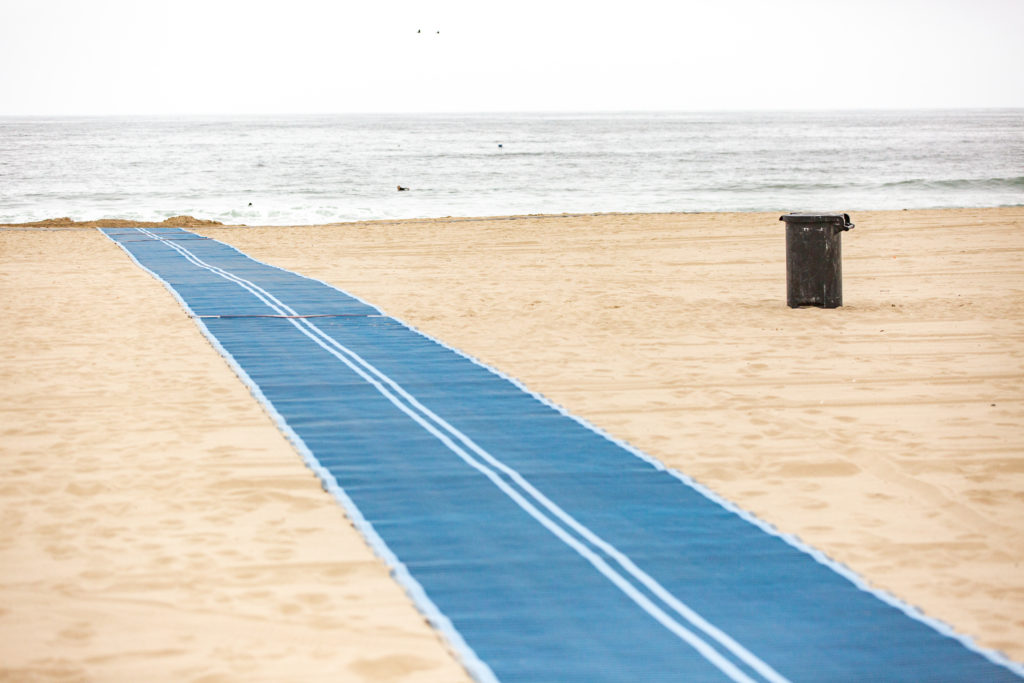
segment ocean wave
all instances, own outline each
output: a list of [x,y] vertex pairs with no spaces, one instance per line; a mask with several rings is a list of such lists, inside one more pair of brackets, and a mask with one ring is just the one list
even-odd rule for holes
[[693,189],[713,193],[733,193],[775,191],[784,192],[815,192],[826,191],[849,192],[883,192],[894,189],[948,191],[952,190],[979,191],[1000,191],[1024,189],[1024,176],[1010,177],[941,179],[913,178],[882,182],[831,181],[821,182],[759,182],[752,180],[745,182],[732,182],[716,183],[712,181],[695,185]]
[[965,178],[941,179],[931,179],[917,178],[894,181],[878,184],[878,188],[887,188],[910,187],[932,189],[969,189],[973,190],[984,189],[1024,189],[1024,176],[1017,176],[1013,177]]
[[758,192],[763,191],[810,192],[822,190],[847,190],[860,187],[854,183],[820,182],[773,182],[759,183],[753,180],[752,182],[716,183],[703,184],[695,188],[701,192],[724,193]]

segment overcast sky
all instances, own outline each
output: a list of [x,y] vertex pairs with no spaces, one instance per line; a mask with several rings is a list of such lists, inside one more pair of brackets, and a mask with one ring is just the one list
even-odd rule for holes
[[698,2],[521,0],[499,3],[482,0],[289,0],[285,2],[218,0],[0,0],[0,114],[142,114],[508,111],[566,111],[988,107],[1024,107],[1024,0],[702,0]]

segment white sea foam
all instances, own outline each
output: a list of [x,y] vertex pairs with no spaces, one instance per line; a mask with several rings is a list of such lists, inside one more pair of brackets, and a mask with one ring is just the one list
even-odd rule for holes
[[210,118],[0,119],[0,222],[20,222],[59,216],[156,220],[183,213],[230,223],[288,224],[413,217],[501,215],[526,213],[890,209],[1024,204],[1024,109],[971,111],[873,112],[448,115],[379,115]]

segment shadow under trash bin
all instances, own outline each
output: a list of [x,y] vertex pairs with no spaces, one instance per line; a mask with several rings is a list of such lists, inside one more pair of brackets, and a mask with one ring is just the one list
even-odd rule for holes
[[848,214],[789,213],[780,217],[786,224],[787,303],[789,307],[813,306],[825,308],[836,308],[842,305],[841,233],[854,227]]

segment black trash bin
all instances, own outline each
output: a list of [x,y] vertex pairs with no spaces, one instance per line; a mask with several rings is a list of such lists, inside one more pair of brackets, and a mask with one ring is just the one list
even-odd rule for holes
[[841,233],[854,227],[848,214],[790,213],[779,218],[786,223],[787,302],[789,307],[814,306],[825,308],[836,308],[842,305]]

